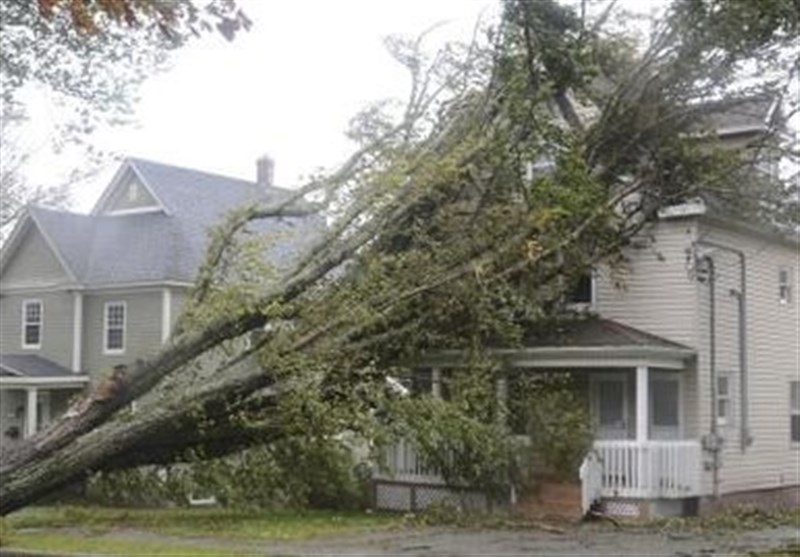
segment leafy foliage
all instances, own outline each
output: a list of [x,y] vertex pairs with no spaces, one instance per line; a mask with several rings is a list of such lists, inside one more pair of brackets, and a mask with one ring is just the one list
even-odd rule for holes
[[267,509],[303,508],[350,510],[362,508],[366,505],[365,475],[358,475],[351,448],[335,439],[319,439],[288,438],[267,446],[257,447],[221,459],[201,459],[196,456],[187,463],[165,468],[150,466],[93,475],[87,482],[84,498],[89,502],[111,506],[161,506],[166,503],[183,506],[188,504],[190,499],[212,496],[224,507]]
[[[431,461],[445,469],[449,453],[458,455],[450,477],[497,488],[508,478],[513,463],[494,390],[503,362],[493,357],[491,348],[520,346],[530,328],[543,326],[564,314],[564,290],[596,261],[620,261],[631,238],[649,224],[660,207],[693,198],[704,184],[730,183],[731,195],[744,194],[747,186],[727,181],[733,171],[750,163],[719,152],[712,143],[700,150],[695,125],[705,117],[708,99],[730,102],[731,84],[749,59],[798,37],[791,26],[735,48],[716,35],[689,34],[683,2],[675,3],[642,53],[602,50],[603,32],[555,1],[505,0],[503,19],[490,40],[432,57],[423,54],[420,41],[394,41],[391,50],[413,77],[410,98],[399,118],[374,106],[355,120],[351,136],[363,140],[361,147],[334,172],[316,177],[289,198],[234,213],[216,232],[188,306],[189,317],[163,353],[134,367],[126,394],[69,424],[68,433],[9,457],[0,473],[18,479],[0,488],[5,510],[21,503],[25,490],[44,490],[34,479],[60,477],[70,471],[49,468],[60,451],[70,450],[71,461],[98,468],[125,457],[179,458],[187,447],[204,447],[204,458],[251,443],[275,443],[282,438],[304,437],[311,444],[348,431],[377,442],[394,431],[412,435]],[[257,272],[228,273],[227,263],[238,259],[252,270],[259,250],[242,250],[241,235],[251,221],[326,210],[329,227],[294,264],[261,283]],[[387,385],[387,378],[414,367],[421,356],[449,350],[464,356],[450,401],[398,398]],[[568,390],[533,390],[537,437],[556,466],[575,462],[585,438],[575,435],[576,446],[563,445],[556,414],[577,427]],[[244,348],[216,358],[201,376],[194,369],[219,347],[240,342]],[[143,411],[123,422],[112,416],[132,398],[143,397]],[[777,90],[771,77],[761,81],[765,93]],[[38,463],[31,477],[21,472],[30,461]],[[302,202],[310,195],[320,204],[312,207]],[[108,441],[123,436],[122,446]]]

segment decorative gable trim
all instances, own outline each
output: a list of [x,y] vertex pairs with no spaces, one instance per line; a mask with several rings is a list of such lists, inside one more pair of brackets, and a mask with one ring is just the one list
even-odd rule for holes
[[32,220],[27,210],[25,210],[18,220],[11,232],[7,240],[0,250],[0,270],[7,268],[8,263],[31,224]]
[[[131,214],[137,214],[155,212],[162,212],[168,216],[172,213],[156,193],[154,188],[149,184],[141,172],[137,169],[134,161],[126,158],[121,165],[96,203],[90,214],[94,216],[100,215],[113,216],[121,216]],[[157,203],[157,207],[150,207],[103,212],[108,208],[108,205],[120,188],[124,187],[127,182],[126,177],[131,173],[135,178],[144,188],[147,192]]]

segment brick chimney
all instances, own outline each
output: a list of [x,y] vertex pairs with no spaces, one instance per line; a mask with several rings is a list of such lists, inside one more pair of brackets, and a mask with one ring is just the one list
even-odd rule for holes
[[274,185],[274,170],[275,164],[272,158],[265,154],[256,160],[257,171],[257,185],[264,187],[270,187]]

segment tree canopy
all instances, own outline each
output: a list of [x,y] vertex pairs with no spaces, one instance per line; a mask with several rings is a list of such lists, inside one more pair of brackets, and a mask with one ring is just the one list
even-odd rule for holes
[[[766,56],[785,58],[785,48],[797,45],[797,9],[782,3],[764,3],[772,15],[755,28],[738,19],[739,2],[675,0],[647,46],[632,48],[576,9],[553,1],[504,0],[501,20],[484,41],[451,46],[433,56],[425,55],[422,41],[392,40],[391,52],[412,74],[411,93],[400,118],[375,105],[355,118],[352,134],[362,145],[340,168],[299,187],[292,198],[235,211],[213,232],[207,256],[173,338],[157,356],[135,364],[114,397],[93,404],[89,393],[85,404],[0,460],[0,511],[6,513],[89,471],[181,459],[189,449],[210,456],[291,436],[326,436],[349,429],[370,438],[422,429],[442,419],[456,439],[470,440],[497,454],[497,406],[490,387],[498,370],[486,353],[487,346],[518,345],[525,330],[542,326],[561,315],[563,290],[597,260],[614,261],[626,244],[663,206],[696,196],[699,187],[732,189],[748,171],[741,156],[697,146],[696,125],[704,115],[704,101],[733,102],[743,93],[737,77],[748,71],[747,94],[780,92],[797,68],[789,64],[779,78],[772,63],[768,76],[750,68]],[[253,220],[320,213],[330,222],[326,230],[289,270],[231,272],[265,265],[246,231]],[[469,356],[461,397],[448,404],[394,397],[385,378],[405,374],[421,352],[457,348]],[[474,471],[474,478],[491,483],[491,466]],[[779,200],[792,195],[779,184],[771,183]],[[132,400],[139,401],[136,414],[126,409]],[[753,198],[744,188],[731,194]],[[690,32],[705,25],[709,32]]]

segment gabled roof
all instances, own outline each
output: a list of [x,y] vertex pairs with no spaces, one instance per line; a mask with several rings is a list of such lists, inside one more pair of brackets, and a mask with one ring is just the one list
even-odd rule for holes
[[[247,181],[140,159],[126,159],[90,216],[39,207],[29,207],[26,215],[48,239],[57,255],[77,283],[87,287],[148,282],[192,282],[204,255],[208,240],[208,231],[231,210],[248,204],[273,201],[290,195],[290,191],[275,187],[263,187]],[[284,217],[259,221],[251,226],[252,230],[277,238],[266,255],[276,265],[284,265],[323,230],[324,220],[314,217]],[[119,184],[119,177],[132,171],[163,206],[163,211],[136,212],[124,215],[100,214],[104,203]],[[16,247],[10,243],[8,252]]]

